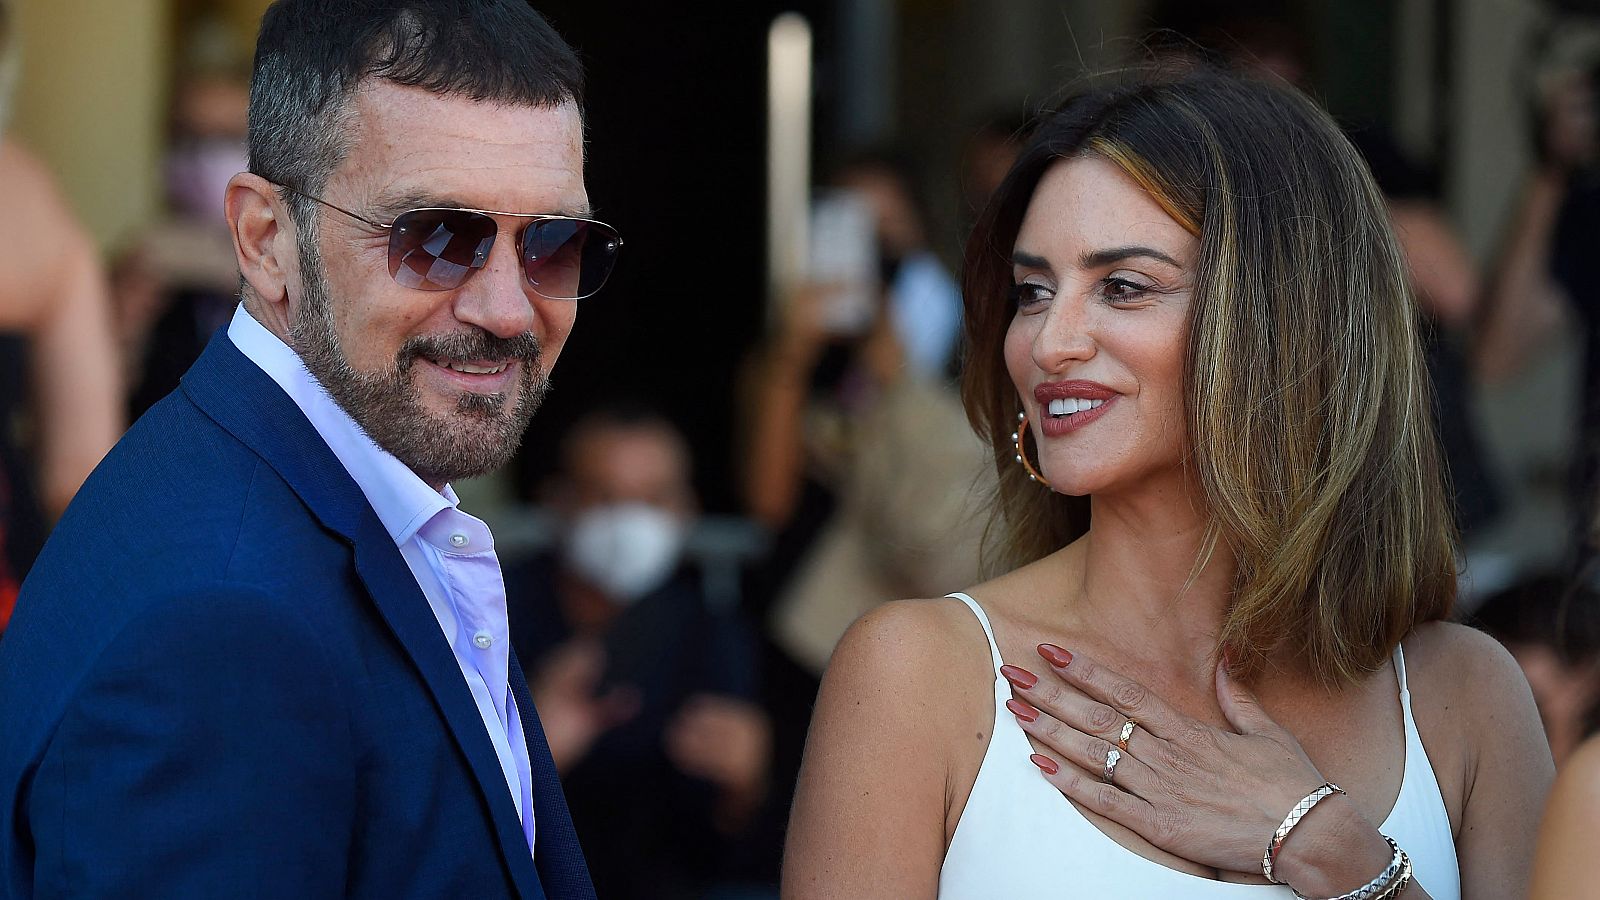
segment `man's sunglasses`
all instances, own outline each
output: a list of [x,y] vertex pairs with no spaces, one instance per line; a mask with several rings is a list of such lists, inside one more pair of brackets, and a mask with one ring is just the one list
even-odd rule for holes
[[612,226],[582,217],[504,212],[462,208],[420,208],[402,212],[389,224],[377,222],[286,185],[278,186],[389,234],[388,261],[391,277],[404,287],[427,291],[444,291],[458,288],[486,264],[500,229],[495,215],[531,220],[517,234],[523,272],[535,292],[548,299],[571,300],[586,298],[599,291],[613,271],[623,240]]

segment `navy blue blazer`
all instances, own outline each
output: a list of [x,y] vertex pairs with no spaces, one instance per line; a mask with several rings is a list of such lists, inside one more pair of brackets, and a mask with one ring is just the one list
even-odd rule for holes
[[[498,759],[450,648],[406,564],[354,481],[283,391],[220,332],[175,391],[141,418],[92,475],[59,523],[27,580],[0,649],[0,895],[9,898],[157,897],[162,898],[592,898],[594,894],[542,732],[528,700],[522,703],[533,775],[537,862],[531,858]],[[519,669],[512,689],[528,697]]]

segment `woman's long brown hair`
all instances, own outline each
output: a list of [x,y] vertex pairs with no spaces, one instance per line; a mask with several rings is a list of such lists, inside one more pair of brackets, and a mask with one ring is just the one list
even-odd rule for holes
[[1041,489],[1015,462],[1012,438],[1020,402],[1005,366],[1002,346],[1010,321],[1011,251],[1030,198],[1045,170],[1065,159],[1094,153],[1121,167],[1179,222],[1200,237],[1185,363],[1188,459],[1212,523],[1206,547],[1227,546],[1238,568],[1220,638],[1235,670],[1250,678],[1271,660],[1290,660],[1328,685],[1346,684],[1379,668],[1415,624],[1447,616],[1455,593],[1454,525],[1447,501],[1415,304],[1383,200],[1362,159],[1327,115],[1294,90],[1216,72],[1191,72],[1083,92],[1044,119],[981,218],[968,244],[964,274],[967,352],[962,395],[973,427],[992,444],[999,480],[996,514],[1003,520],[1002,562],[1013,565],[1039,558],[1080,537],[1089,528],[1089,502]]

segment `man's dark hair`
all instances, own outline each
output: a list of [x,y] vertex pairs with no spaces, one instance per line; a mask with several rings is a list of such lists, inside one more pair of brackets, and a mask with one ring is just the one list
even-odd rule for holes
[[[350,101],[364,79],[373,78],[475,100],[548,108],[572,101],[582,111],[583,69],[575,52],[526,0],[278,0],[264,14],[256,50],[249,108],[249,170],[270,181],[318,195],[348,151]],[[303,226],[311,221],[310,201],[290,193],[286,197],[292,217]]]

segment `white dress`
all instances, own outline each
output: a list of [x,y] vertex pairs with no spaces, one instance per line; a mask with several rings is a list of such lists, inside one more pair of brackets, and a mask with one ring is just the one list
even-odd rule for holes
[[[1021,900],[1028,898],[1086,898],[1128,900],[1143,898],[1196,898],[1200,900],[1287,900],[1294,895],[1286,886],[1227,883],[1183,873],[1140,856],[1116,843],[1087,820],[1028,760],[1033,751],[1024,731],[1004,703],[1012,697],[1011,685],[997,672],[1002,661],[989,621],[978,603],[965,594],[952,594],[972,608],[987,636],[996,673],[993,687],[995,711],[991,739],[941,868],[940,900]],[[1405,764],[1399,797],[1379,830],[1396,841],[1411,858],[1416,881],[1436,900],[1460,900],[1460,881],[1451,827],[1439,787],[1413,719],[1402,652],[1397,646],[1394,659],[1404,717]]]

